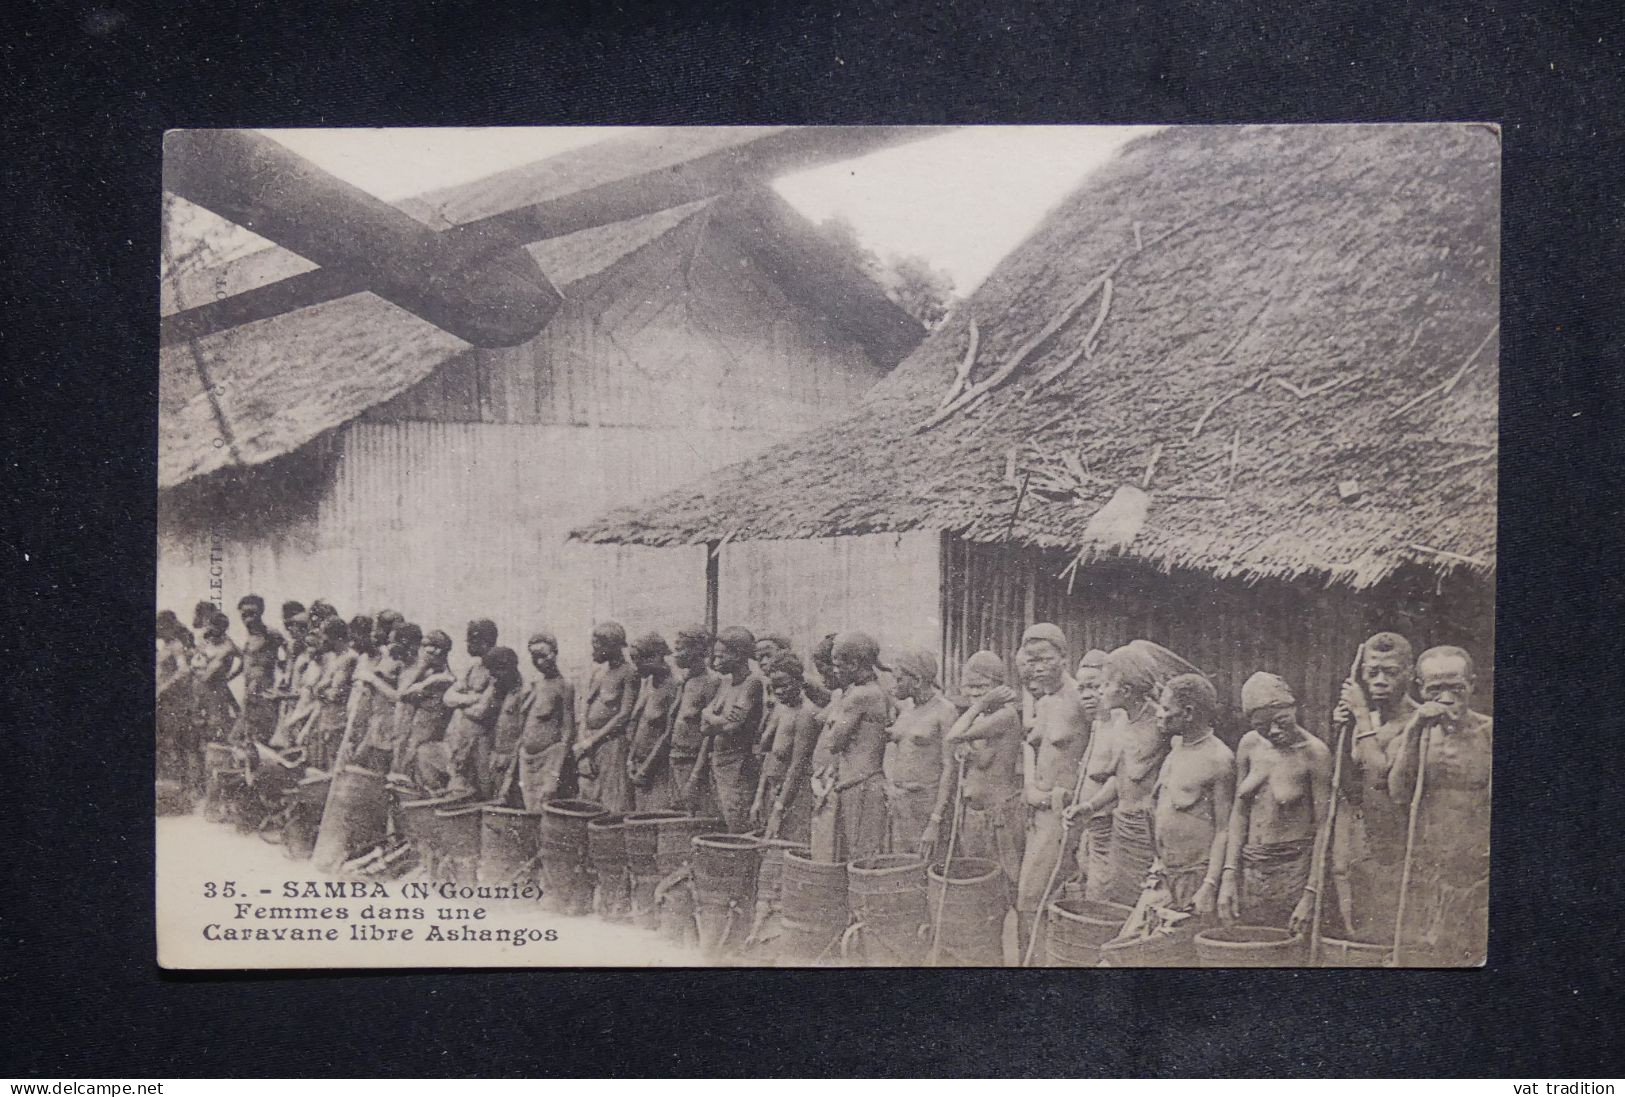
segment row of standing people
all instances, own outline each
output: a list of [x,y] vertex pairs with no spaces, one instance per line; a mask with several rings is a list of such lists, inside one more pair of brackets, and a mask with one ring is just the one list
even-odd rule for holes
[[[1458,648],[1433,649],[1415,661],[1404,638],[1385,632],[1366,642],[1333,719],[1347,729],[1344,765],[1335,764],[1326,740],[1303,729],[1291,687],[1267,671],[1252,675],[1241,692],[1247,731],[1233,752],[1213,734],[1219,707],[1211,682],[1175,653],[1143,640],[1071,662],[1067,639],[1056,625],[1034,624],[1016,652],[1016,690],[1001,656],[979,651],[961,668],[959,697],[946,697],[931,653],[902,650],[883,665],[877,643],[861,631],[826,636],[812,653],[811,674],[785,638],[737,628],[679,630],[673,647],[653,632],[628,644],[624,627],[607,621],[592,630],[593,669],[579,691],[559,670],[557,639],[539,631],[526,644],[535,675],[526,682],[490,620],[470,621],[464,641],[471,660],[459,676],[449,670],[450,636],[409,624],[390,610],[344,622],[326,602],[283,605],[285,637],[264,625],[264,601],[251,594],[238,605],[248,637],[239,650],[212,604],[200,603],[193,623],[205,633],[185,660],[193,743],[217,739],[302,749],[306,763],[325,769],[348,760],[385,769],[427,793],[496,799],[538,811],[547,799],[577,793],[614,811],[682,809],[811,847],[815,860],[847,861],[886,851],[988,858],[1004,868],[1024,948],[1046,898],[1069,883],[1089,897],[1134,906],[1149,884],[1169,906],[1209,919],[1302,929],[1328,877],[1344,934],[1374,939],[1393,924],[1410,803],[1417,798],[1419,856],[1407,932],[1415,948],[1442,962],[1481,962],[1487,897],[1489,719],[1471,711],[1472,658]],[[1341,770],[1337,827],[1326,828],[1336,770]],[[237,712],[225,683],[242,674],[245,700]],[[1426,731],[1428,785],[1415,797]],[[160,617],[161,680],[165,639],[179,624]],[[1423,703],[1408,695],[1419,675]]]

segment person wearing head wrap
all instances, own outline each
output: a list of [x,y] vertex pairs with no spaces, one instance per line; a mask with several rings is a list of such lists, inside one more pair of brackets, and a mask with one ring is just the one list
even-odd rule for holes
[[677,669],[677,696],[674,708],[669,754],[675,798],[681,807],[697,817],[720,817],[720,811],[710,773],[709,744],[702,722],[703,715],[721,688],[722,677],[709,668],[713,642],[710,630],[701,624],[678,629],[672,661]]
[[672,717],[680,689],[666,658],[672,651],[662,635],[652,632],[637,639],[631,647],[633,661],[641,680],[631,720],[627,766],[633,802],[637,810],[670,810],[679,806],[670,763]]
[[[1480,966],[1486,962],[1489,893],[1490,813],[1493,720],[1470,707],[1477,674],[1472,656],[1459,646],[1430,647],[1417,658],[1415,673],[1422,702],[1390,744],[1389,797],[1397,802],[1416,805],[1412,874],[1400,936],[1399,963],[1405,966]],[[1422,785],[1420,799],[1415,799],[1418,779]]]
[[912,705],[901,710],[889,730],[890,745],[886,748],[884,765],[889,851],[896,853],[921,853],[929,860],[942,835],[942,824],[949,805],[956,768],[945,738],[959,716],[956,709],[943,695],[938,682],[938,668],[935,656],[925,650],[907,649],[892,658],[894,677],[893,698]]
[[[1090,843],[1085,895],[1090,898],[1134,907],[1155,856],[1152,835],[1152,798],[1156,777],[1170,746],[1156,724],[1157,701],[1164,685],[1181,674],[1200,673],[1192,664],[1163,646],[1140,638],[1115,649],[1105,658],[1100,706],[1106,711],[1098,746],[1085,764],[1086,783],[1093,787],[1071,815],[1083,818]],[[1097,819],[1109,812],[1109,831]]]
[[424,635],[410,684],[401,689],[397,731],[398,741],[392,772],[396,779],[426,787],[428,783],[425,779],[438,770],[436,764],[443,756],[443,738],[451,714],[443,702],[444,695],[456,680],[448,661],[453,642],[446,632],[436,629]]
[[967,705],[946,736],[947,745],[957,758],[962,755],[965,774],[958,790],[960,816],[957,830],[950,825],[953,857],[976,857],[992,860],[1003,868],[1009,898],[1016,896],[1026,840],[1026,807],[1023,801],[1022,759],[1024,736],[1018,694],[1007,685],[1008,674],[1003,660],[991,651],[977,651],[965,663],[960,676],[960,692]]
[[522,692],[518,774],[519,794],[522,805],[528,811],[541,811],[546,801],[572,794],[576,781],[572,752],[576,737],[574,685],[557,668],[558,644],[553,632],[538,629],[527,641],[528,656],[537,673]]
[[1405,637],[1393,632],[1379,632],[1367,639],[1357,652],[1353,675],[1342,684],[1339,702],[1332,714],[1333,728],[1344,729],[1344,759],[1339,803],[1334,821],[1331,876],[1344,926],[1358,940],[1378,939],[1394,925],[1408,817],[1408,800],[1397,804],[1388,795],[1389,747],[1418,708],[1409,695],[1414,669],[1413,647]]
[[1022,678],[1032,699],[1033,722],[1024,756],[1024,797],[1030,813],[1016,898],[1018,941],[1024,956],[1038,919],[1045,892],[1057,876],[1057,865],[1075,867],[1079,828],[1065,826],[1063,812],[1070,805],[1080,765],[1089,744],[1091,725],[1071,674],[1069,646],[1058,625],[1037,622],[1025,631],[1018,657]]
[[1219,900],[1221,918],[1251,925],[1298,929],[1312,907],[1311,867],[1316,834],[1328,810],[1331,791],[1331,751],[1298,724],[1295,696],[1285,681],[1274,673],[1256,672],[1242,685],[1242,709],[1249,729],[1238,744],[1236,791]]
[[766,684],[750,665],[755,651],[755,637],[748,629],[736,626],[721,629],[716,637],[711,664],[721,679],[718,691],[700,719],[709,747],[709,772],[725,825],[730,832],[741,833],[748,829],[750,810],[756,791],[760,765],[754,751],[760,737],[766,697]]
[[594,625],[591,635],[592,668],[584,693],[583,727],[574,751],[582,797],[603,805],[610,812],[626,812],[633,806],[626,770],[628,725],[637,700],[638,672],[625,658],[627,638],[623,625],[607,620]]

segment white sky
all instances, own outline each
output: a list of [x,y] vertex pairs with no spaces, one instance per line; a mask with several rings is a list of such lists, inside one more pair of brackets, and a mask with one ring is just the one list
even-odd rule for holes
[[[783,197],[816,223],[838,213],[852,222],[862,240],[876,252],[920,255],[953,274],[959,295],[968,294],[983,278],[1089,170],[1105,162],[1124,141],[1151,127],[1045,126],[1041,127],[972,127],[784,177],[775,182]],[[390,201],[473,179],[623,133],[625,128],[578,127],[570,128],[356,129],[266,131],[269,135],[343,179]]]

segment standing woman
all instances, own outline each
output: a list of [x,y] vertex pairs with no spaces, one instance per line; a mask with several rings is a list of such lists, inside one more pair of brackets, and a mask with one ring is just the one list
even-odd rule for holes
[[[1080,802],[1087,802],[1101,791],[1117,764],[1115,731],[1116,727],[1102,701],[1107,653],[1099,649],[1092,649],[1080,661],[1075,680],[1080,701],[1092,727],[1090,742],[1081,765],[1083,779]],[[1111,818],[1106,813],[1083,818],[1077,854],[1078,867],[1087,898],[1099,900],[1109,879],[1109,863],[1111,844]]]
[[445,694],[456,679],[447,662],[453,643],[445,631],[434,629],[424,636],[417,662],[402,675],[411,679],[400,690],[397,717],[397,743],[392,772],[425,789],[430,788],[436,755],[443,756],[442,742],[451,713],[443,702]]
[[189,743],[191,739],[191,660],[193,636],[171,610],[157,614],[156,705],[157,752],[157,773],[159,777],[185,783],[188,779]]
[[766,683],[750,667],[755,648],[755,637],[744,627],[728,627],[718,632],[713,649],[712,667],[721,677],[721,683],[714,699],[701,716],[701,726],[710,743],[710,773],[724,821],[730,833],[742,833],[748,828],[750,811],[757,784],[756,756],[754,750],[760,736],[766,701]]
[[769,720],[771,744],[764,762],[763,792],[752,817],[766,813],[765,836],[803,844],[810,843],[812,797],[810,779],[812,756],[821,728],[817,710],[803,694],[804,670],[801,660],[791,651],[783,650],[771,655],[763,669],[775,701]]
[[837,851],[834,860],[851,861],[883,852],[887,820],[883,768],[885,750],[889,742],[887,727],[895,706],[878,682],[878,646],[873,638],[859,631],[838,634],[833,646],[833,663],[843,686],[829,730],[829,746],[836,770],[835,801]]
[[569,761],[576,737],[574,688],[557,667],[558,643],[551,631],[542,630],[534,633],[528,641],[528,653],[538,674],[524,691],[521,703],[522,723],[518,748],[518,779],[523,806],[529,811],[540,811],[547,800],[570,793],[575,783],[575,775]]
[[1003,868],[1010,897],[1015,896],[1024,855],[1026,821],[1021,764],[1024,736],[1019,696],[1006,685],[1007,673],[1003,659],[986,649],[973,654],[962,667],[960,688],[967,707],[956,721],[946,740],[950,750],[963,753],[965,778],[957,794],[962,811],[956,837],[950,830],[953,857],[975,857],[993,860]]
[[944,697],[937,681],[938,667],[934,656],[922,650],[905,650],[892,661],[895,674],[893,694],[898,701],[912,700],[912,707],[901,711],[891,728],[884,763],[889,849],[895,853],[920,853],[929,858],[937,844],[955,778],[954,763],[946,740],[958,717],[955,707]]
[[200,787],[204,775],[202,751],[206,743],[227,742],[240,710],[227,684],[237,671],[241,661],[238,647],[228,636],[229,618],[218,610],[207,617],[204,632],[191,654],[192,686],[192,719],[193,731],[189,767]]
[[307,614],[299,613],[288,622],[290,634],[294,639],[288,655],[283,686],[277,695],[285,707],[271,744],[273,748],[280,749],[303,746],[310,720],[316,709],[315,687],[320,675],[321,633],[311,625]]
[[282,742],[280,731],[287,723],[298,703],[301,674],[308,659],[307,636],[310,630],[310,619],[299,602],[287,600],[282,607],[284,630],[287,640],[278,665],[273,694],[278,703],[276,727],[272,736],[272,746]]
[[1087,894],[1131,907],[1138,901],[1146,875],[1155,856],[1152,835],[1155,784],[1171,745],[1157,725],[1157,702],[1166,683],[1182,674],[1201,672],[1169,649],[1145,640],[1135,640],[1110,652],[1105,667],[1102,706],[1110,712],[1111,727],[1106,733],[1111,763],[1108,769],[1092,770],[1104,775],[1097,792],[1087,793],[1076,813],[1088,820],[1110,811],[1110,848],[1106,859],[1091,862]]
[[505,752],[496,743],[497,724],[505,710],[517,718],[517,710],[508,708],[508,699],[518,695],[522,684],[516,651],[508,647],[496,646],[482,658],[490,680],[475,703],[462,709],[460,714],[474,730],[471,756],[457,768],[456,772],[470,775],[469,784],[482,799],[490,798],[499,790],[512,762],[519,732],[516,719],[509,724],[513,734]]
[[377,659],[366,669],[358,667],[355,678],[356,688],[364,687],[373,693],[365,729],[360,738],[358,762],[368,768],[388,771],[392,769],[395,752],[404,731],[401,715],[401,691],[411,684],[413,671],[422,641],[420,626],[403,622],[393,628]]
[[320,628],[322,651],[315,691],[317,706],[307,744],[307,764],[330,771],[338,761],[338,753],[346,727],[353,674],[358,655],[349,644],[349,628],[343,620],[335,616],[325,619]]
[[1018,946],[1025,954],[1044,894],[1060,863],[1074,861],[1076,832],[1063,826],[1063,812],[1070,806],[1080,764],[1089,740],[1090,723],[1071,674],[1067,640],[1057,625],[1038,622],[1025,631],[1018,654],[1020,675],[1033,699],[1033,722],[1024,753],[1024,798],[1030,814],[1016,899]]
[[838,779],[838,763],[831,745],[834,721],[839,716],[843,684],[832,657],[836,636],[832,633],[824,636],[813,649],[812,659],[819,676],[819,682],[804,681],[804,691],[809,701],[820,710],[817,717],[819,732],[810,762],[809,791],[811,795],[810,846],[813,860],[833,863],[837,859],[838,841],[835,791]]
[[356,754],[369,724],[375,695],[368,682],[371,673],[382,653],[375,641],[374,619],[367,615],[356,615],[348,623],[350,652],[353,656],[345,725],[335,765],[344,765]]

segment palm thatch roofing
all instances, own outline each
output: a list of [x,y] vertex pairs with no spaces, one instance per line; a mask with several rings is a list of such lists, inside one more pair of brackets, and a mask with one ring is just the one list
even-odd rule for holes
[[[159,487],[164,490],[231,467],[255,466],[292,452],[408,389],[471,346],[368,291],[163,347],[160,356]],[[693,202],[531,244],[527,249],[566,298],[589,291],[594,279],[716,206],[711,223],[727,229],[787,292],[814,302],[889,366],[915,347],[924,330],[771,191],[758,190]],[[763,140],[784,127],[668,128],[618,137],[395,204],[438,230]],[[161,284],[161,307],[165,316],[219,297],[236,295],[313,269],[312,263],[279,245],[254,249],[252,234],[228,230],[193,255],[174,258]]]
[[[719,472],[706,483],[608,514],[572,534],[577,541],[669,545],[736,539],[789,539],[935,528],[978,542],[1012,542],[1075,553],[1080,563],[1117,551],[1164,568],[1182,567],[1245,580],[1308,576],[1363,589],[1408,564],[1489,573],[1495,560],[1498,321],[1499,131],[1481,124],[1404,126],[1176,127],[1139,139],[1087,178],[936,332],[847,415]],[[1149,510],[1126,546],[1102,547],[1089,523],[1121,486],[1145,484],[1149,468]],[[1003,377],[986,395],[943,417],[938,412],[974,341],[969,391]]]

